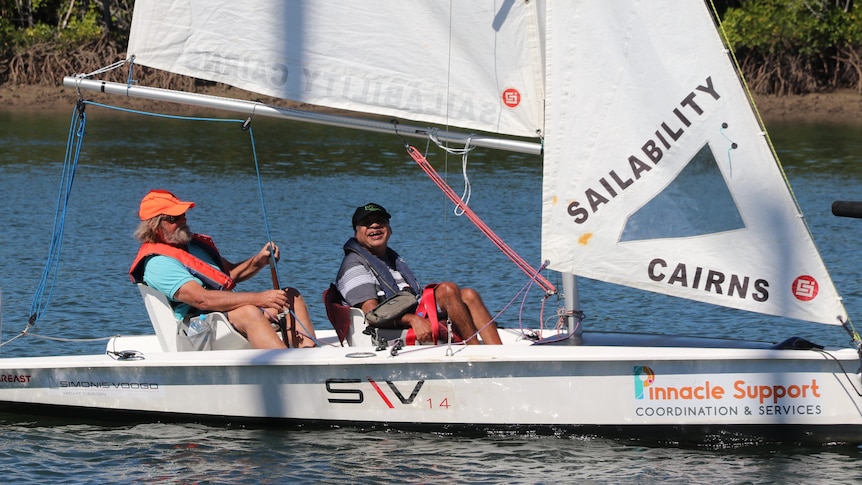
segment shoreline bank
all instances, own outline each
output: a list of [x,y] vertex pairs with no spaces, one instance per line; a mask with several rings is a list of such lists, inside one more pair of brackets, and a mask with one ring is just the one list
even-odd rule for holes
[[[862,94],[848,90],[834,92],[787,96],[760,96],[755,98],[756,107],[766,124],[788,123],[845,124],[862,125]],[[15,86],[0,86],[0,111],[13,112],[67,112],[72,106],[77,96],[74,89],[58,86],[25,85]],[[134,98],[124,99],[121,105],[134,109],[156,110],[171,114],[194,114],[213,111],[202,108],[191,107],[167,102],[157,102]],[[282,101],[222,85],[218,85],[199,90],[198,93],[211,95],[261,101],[265,103],[288,107],[297,107],[287,105]],[[92,92],[87,92],[83,95],[89,100],[111,104],[119,104],[118,97]]]

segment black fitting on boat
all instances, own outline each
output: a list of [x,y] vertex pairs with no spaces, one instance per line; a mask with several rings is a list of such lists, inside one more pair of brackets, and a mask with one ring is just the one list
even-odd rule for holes
[[378,351],[386,350],[387,346],[388,348],[388,343],[386,339],[382,337],[378,337],[378,344],[375,350]]
[[794,336],[787,339],[773,346],[773,348],[780,350],[813,350],[811,349],[823,350],[824,346],[811,342],[803,338]]
[[124,350],[122,351],[107,351],[106,353],[110,356],[116,360],[144,360],[144,356],[141,352],[133,350]]
[[397,338],[394,343],[390,351],[390,355],[394,357],[398,354],[398,351],[402,349],[404,345],[404,343],[401,338]]

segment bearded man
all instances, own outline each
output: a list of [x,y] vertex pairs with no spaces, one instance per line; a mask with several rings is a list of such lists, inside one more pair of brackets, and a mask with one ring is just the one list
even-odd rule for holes
[[314,347],[315,332],[309,318],[307,307],[299,291],[294,288],[276,289],[259,292],[234,292],[235,285],[252,277],[273,260],[279,260],[279,248],[273,243],[266,244],[258,253],[239,263],[232,263],[221,256],[212,239],[207,236],[192,233],[187,224],[186,212],[196,205],[192,202],[182,201],[166,190],[151,190],[141,201],[139,215],[141,221],[134,235],[142,244],[129,272],[133,281],[144,283],[167,296],[178,320],[186,321],[208,312],[223,312],[232,325],[256,348],[267,349],[286,348],[286,343],[278,335],[272,324],[277,323],[279,313],[285,312],[291,327],[299,332],[287,332],[290,347]]

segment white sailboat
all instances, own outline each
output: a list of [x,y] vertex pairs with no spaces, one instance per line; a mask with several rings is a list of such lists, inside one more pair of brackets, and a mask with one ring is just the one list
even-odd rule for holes
[[341,110],[400,119],[399,124],[285,109],[253,102],[196,95],[74,76],[64,83],[80,90],[185,103],[260,116],[272,116],[478,146],[543,154],[542,258],[548,269],[563,274],[570,321],[567,337],[538,346],[515,330],[502,330],[505,346],[428,346],[413,352],[378,350],[363,333],[363,316],[355,311],[343,347],[334,331],[319,331],[324,346],[314,349],[254,350],[225,322],[218,323],[213,351],[176,352],[176,323],[162,296],[141,286],[155,335],[115,337],[104,355],[0,358],[0,408],[33,411],[62,408],[95,413],[116,412],[185,419],[268,420],[316,424],[544,430],[683,441],[750,439],[769,441],[862,443],[862,386],[859,348],[819,348],[797,339],[780,344],[654,335],[622,335],[582,332],[577,317],[575,275],[713,304],[845,328],[860,344],[706,5],[696,0],[634,2],[526,0],[231,1],[227,0],[137,0],[128,52],[129,62],[230,85],[260,94]]

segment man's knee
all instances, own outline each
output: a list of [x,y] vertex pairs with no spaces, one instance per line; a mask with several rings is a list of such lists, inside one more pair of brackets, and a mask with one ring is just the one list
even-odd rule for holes
[[268,319],[261,309],[259,307],[252,305],[244,305],[228,312],[227,313],[228,320],[239,330],[245,333],[250,326],[258,325],[268,323]]
[[443,283],[438,283],[435,289],[435,297],[438,301],[443,300],[447,301],[452,298],[456,298],[460,299],[461,293],[460,289],[455,283],[451,282],[441,282]]
[[463,288],[460,293],[462,299],[468,306],[474,304],[482,304],[482,299],[478,292],[471,288]]
[[229,319],[234,320],[246,320],[253,319],[256,313],[262,313],[258,307],[251,305],[243,305],[227,312]]

